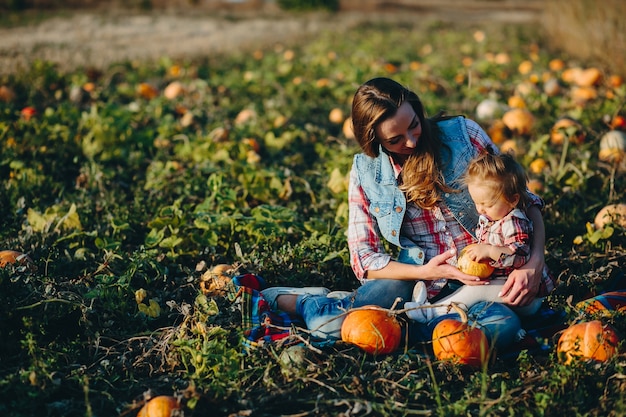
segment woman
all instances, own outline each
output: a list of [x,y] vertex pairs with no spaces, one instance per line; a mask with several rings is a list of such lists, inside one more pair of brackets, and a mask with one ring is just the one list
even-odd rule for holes
[[[462,179],[470,160],[484,150],[499,151],[486,134],[475,122],[461,117],[427,119],[422,103],[416,94],[389,78],[375,78],[360,86],[355,94],[352,107],[353,130],[363,152],[355,156],[350,178],[349,197],[350,208],[348,238],[352,268],[362,285],[354,292],[342,298],[329,297],[323,289],[268,288],[262,292],[270,305],[302,316],[308,327],[321,337],[338,337],[342,319],[332,320],[350,308],[373,304],[389,309],[398,297],[409,302],[417,279],[426,283],[432,302],[462,285],[488,285],[488,282],[460,272],[455,265],[456,254],[465,246],[475,241],[475,226],[478,222],[478,214],[467,192],[462,186]],[[528,305],[537,297],[542,278],[544,241],[545,234],[539,205],[531,205],[526,213],[534,224],[531,258],[523,267],[513,271],[502,288],[503,302],[517,307]],[[502,304],[476,303],[468,313],[483,329],[492,343],[499,347],[511,342],[521,330],[520,321],[511,309]],[[440,318],[417,330],[418,338],[430,340],[430,331]],[[387,251],[386,247],[398,248],[397,258]]]

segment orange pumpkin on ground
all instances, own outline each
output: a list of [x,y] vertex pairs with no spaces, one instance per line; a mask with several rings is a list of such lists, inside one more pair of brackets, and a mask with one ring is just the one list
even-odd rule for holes
[[8,265],[17,263],[28,267],[28,269],[34,269],[34,265],[32,261],[28,255],[18,251],[10,250],[2,250],[0,253],[0,268],[3,268]]
[[478,367],[488,362],[489,344],[487,338],[483,331],[478,328],[469,325],[467,319],[467,315],[463,309],[452,303],[452,307],[461,315],[461,321],[452,318],[444,319],[435,326],[432,337],[434,356],[440,360],[450,360],[458,363]]
[[172,396],[168,396],[164,395],[155,397],[150,400],[142,407],[136,417],[170,417],[173,410],[180,410],[181,406],[179,400]]
[[560,361],[565,364],[569,364],[576,360],[593,360],[601,362],[608,360],[618,353],[619,337],[612,327],[604,324],[598,320],[591,321],[574,324],[564,330],[559,339],[557,345],[557,355]]
[[228,264],[218,264],[203,274],[200,279],[200,287],[205,296],[217,296],[224,295],[227,291],[228,285],[232,278],[232,274],[235,270],[233,266]]
[[387,311],[376,306],[365,306],[360,309],[356,309],[349,312],[346,316],[342,324],[341,331],[341,337],[343,341],[353,344],[370,354],[387,354],[393,352],[399,347],[401,340],[401,325],[395,317]]
[[474,246],[476,244],[471,244],[462,249],[457,260],[457,266],[460,271],[470,275],[476,276],[482,279],[487,278],[492,274],[495,268],[488,263],[484,262],[478,262],[471,259],[467,254],[467,248]]

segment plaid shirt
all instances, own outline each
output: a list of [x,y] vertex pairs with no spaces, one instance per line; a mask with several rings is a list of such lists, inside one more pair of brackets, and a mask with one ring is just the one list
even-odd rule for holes
[[478,243],[509,248],[513,253],[510,255],[502,254],[498,260],[489,263],[496,268],[493,276],[503,277],[507,276],[515,269],[519,268],[525,264],[530,257],[530,243],[532,236],[532,224],[523,211],[519,209],[513,209],[504,217],[496,221],[490,221],[481,215],[476,235]]
[[[403,246],[418,246],[425,252],[425,263],[433,257],[451,249],[456,249],[458,253],[464,247],[474,241],[472,235],[463,228],[444,203],[440,202],[433,209],[423,210],[413,203],[408,203],[402,227],[400,231],[400,241]],[[369,213],[369,202],[358,179],[354,168],[350,177],[349,197],[350,220],[348,228],[348,243],[350,251],[351,265],[358,279],[362,281],[366,279],[368,270],[378,270],[384,268],[392,258],[392,254],[388,253],[382,240],[376,220]],[[472,144],[479,152],[488,148],[493,149],[496,153],[498,149],[481,127],[474,121],[465,118],[467,130]],[[392,160],[396,178],[400,175],[402,168]],[[533,204],[544,205],[539,197],[533,196]],[[446,283],[444,279],[437,287]],[[450,261],[455,264],[456,259]]]

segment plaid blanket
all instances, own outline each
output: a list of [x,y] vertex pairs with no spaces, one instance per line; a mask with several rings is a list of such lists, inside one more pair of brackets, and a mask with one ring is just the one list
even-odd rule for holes
[[243,274],[233,278],[230,293],[231,300],[240,302],[242,318],[242,326],[244,337],[243,345],[246,350],[253,348],[265,343],[271,343],[288,337],[291,333],[292,326],[305,326],[299,318],[278,310],[271,310],[268,303],[263,297],[260,291],[266,287],[265,281],[261,276],[254,274]]

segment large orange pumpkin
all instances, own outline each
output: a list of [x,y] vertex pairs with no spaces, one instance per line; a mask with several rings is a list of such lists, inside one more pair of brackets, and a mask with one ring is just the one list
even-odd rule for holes
[[620,340],[614,329],[598,320],[583,322],[572,325],[563,331],[557,344],[557,356],[561,362],[568,364],[577,359],[586,360],[605,361],[611,358],[618,352],[617,348]]
[[356,309],[349,312],[346,316],[342,324],[341,333],[342,340],[357,346],[366,352],[372,354],[387,354],[393,352],[399,347],[401,340],[401,326],[395,316],[388,311],[376,306],[365,306],[360,309]]
[[467,321],[467,316],[464,310],[452,302],[452,307],[461,315],[461,321],[452,318],[444,319],[435,326],[432,336],[433,350],[435,357],[440,360],[450,360],[462,364],[479,367],[486,363],[488,359],[489,345],[487,338],[483,331],[476,327],[470,326]]
[[467,274],[471,275],[476,276],[482,279],[487,278],[492,274],[495,268],[488,263],[484,262],[478,262],[471,259],[467,254],[467,248],[476,245],[474,244],[470,244],[461,250],[457,262],[458,269]]
[[179,400],[172,396],[163,395],[155,397],[150,400],[142,407],[136,417],[170,417],[173,410],[179,410],[181,407]]

